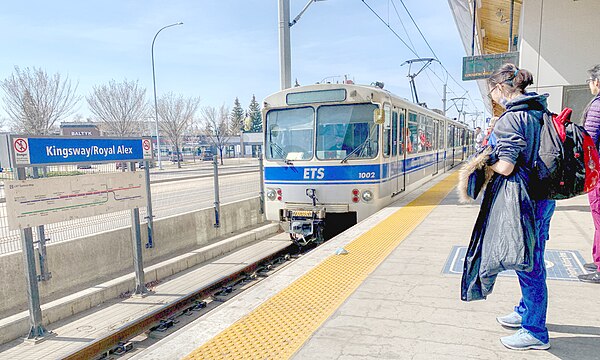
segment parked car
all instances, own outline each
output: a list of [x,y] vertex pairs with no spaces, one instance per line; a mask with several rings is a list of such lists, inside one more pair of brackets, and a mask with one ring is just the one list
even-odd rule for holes
[[77,167],[77,169],[91,169],[92,167],[92,165],[90,164],[78,164]]
[[[181,162],[185,159],[183,159],[183,155],[182,153],[176,154],[172,153],[169,158],[171,162]],[[179,161],[178,159],[179,157]]]
[[[122,168],[123,166],[127,167],[129,162],[116,162],[116,168],[117,170]],[[142,169],[144,168],[144,161],[140,161],[136,163],[137,168]],[[150,167],[148,168],[152,168],[156,166],[155,165],[153,161],[150,161]]]
[[213,155],[215,155],[211,152],[206,151],[202,153],[202,155],[201,159],[204,161],[212,161],[213,159]]

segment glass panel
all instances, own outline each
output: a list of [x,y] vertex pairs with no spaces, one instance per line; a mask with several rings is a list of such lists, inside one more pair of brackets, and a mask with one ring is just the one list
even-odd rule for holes
[[319,107],[317,111],[317,157],[320,159],[337,159],[341,160],[350,155],[350,159],[363,158],[374,158],[378,152],[378,128],[373,121],[373,111],[378,107],[373,104],[359,104],[355,105],[328,105]]
[[286,101],[288,105],[296,105],[314,103],[332,102],[339,101],[344,101],[346,98],[346,89],[333,89],[331,90],[326,90],[305,92],[291,93],[287,94]]
[[391,143],[391,109],[389,105],[385,105],[384,107],[385,111],[385,118],[383,132],[383,154],[386,158],[390,155]]
[[440,126],[438,130],[438,149],[440,149],[440,150],[444,148],[444,121],[440,121]]
[[392,141],[392,156],[397,156],[398,150],[398,115],[397,111],[394,111],[392,115],[392,127],[391,131]]
[[434,140],[433,133],[433,119],[429,117],[426,118],[425,139],[425,151],[431,151],[433,148],[433,138]]
[[293,109],[272,110],[267,113],[266,124],[266,141],[265,152],[267,159],[292,160],[308,160],[313,157],[314,117],[314,109],[310,107]]
[[401,110],[400,114],[400,118],[399,131],[398,130],[399,136],[399,140],[398,140],[400,145],[399,150],[399,154],[403,154],[404,152],[404,143],[405,123],[405,115],[404,110]]
[[407,150],[408,154],[412,154],[418,152],[418,127],[417,114],[411,112],[409,115],[409,119],[407,133]]
[[421,114],[419,114],[418,119],[418,152],[420,153],[425,151],[426,149],[426,140],[425,133],[426,123],[425,116]]

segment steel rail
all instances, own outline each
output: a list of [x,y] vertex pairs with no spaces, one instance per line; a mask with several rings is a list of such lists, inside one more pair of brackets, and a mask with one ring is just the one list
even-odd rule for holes
[[284,254],[288,252],[293,245],[290,246],[250,264],[242,269],[221,278],[211,283],[203,288],[192,292],[171,303],[164,306],[124,325],[106,335],[91,342],[81,347],[64,358],[65,360],[86,359],[93,359],[113,349],[121,343],[129,340],[149,329],[160,324],[160,321],[173,316],[186,309],[191,307],[194,301],[208,296],[224,285],[240,278],[245,274],[250,273],[261,266],[261,264]]

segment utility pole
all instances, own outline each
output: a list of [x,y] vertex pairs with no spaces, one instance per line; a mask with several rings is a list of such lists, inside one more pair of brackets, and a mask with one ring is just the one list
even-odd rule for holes
[[279,0],[279,42],[280,64],[280,84],[281,90],[291,88],[291,59],[290,36],[290,0]]
[[[402,63],[401,66],[408,64],[409,68],[407,78],[409,76],[411,89],[412,101],[420,105],[424,105],[424,103],[420,103],[418,97],[415,81],[414,79],[426,68],[434,61],[438,61],[434,58],[418,58],[414,59],[408,60]],[[423,62],[425,63],[418,72],[411,74],[412,63]]]
[[292,87],[291,82],[291,56],[290,33],[290,28],[297,23],[312,3],[319,1],[325,1],[323,0],[309,0],[301,12],[290,22],[290,0],[279,0],[279,42],[280,64],[280,84],[281,90],[287,89]]
[[442,100],[443,104],[443,113],[444,117],[446,115],[446,111],[447,95],[447,85],[448,84],[444,83],[443,88],[443,96]]

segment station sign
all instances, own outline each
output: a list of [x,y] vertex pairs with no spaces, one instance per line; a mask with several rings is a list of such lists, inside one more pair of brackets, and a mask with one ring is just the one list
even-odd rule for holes
[[121,161],[132,161],[151,160],[153,155],[151,138],[107,138],[55,137],[40,137],[12,135],[10,140],[11,146],[12,162],[15,167],[83,163],[97,163]]
[[519,52],[509,52],[505,53],[470,56],[463,57],[462,81],[471,80],[486,79],[490,76],[503,65],[507,63],[511,63],[518,66],[519,58]]

